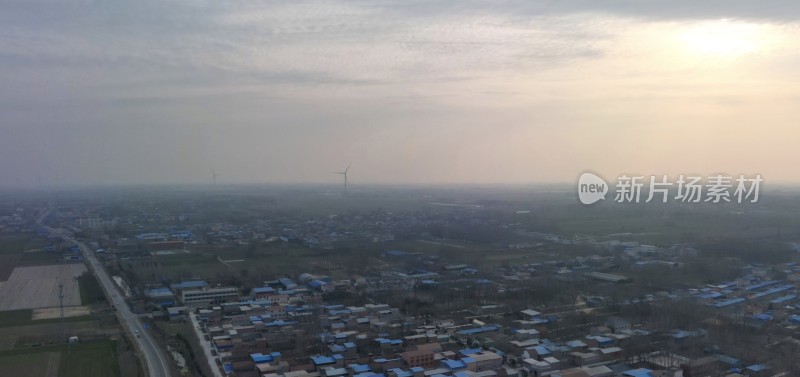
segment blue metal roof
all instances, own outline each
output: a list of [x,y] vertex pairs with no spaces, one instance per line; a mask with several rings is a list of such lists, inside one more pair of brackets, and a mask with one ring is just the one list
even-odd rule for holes
[[766,290],[767,291],[760,292],[754,295],[753,298],[755,299],[764,297],[770,295],[786,291],[795,288],[794,285],[784,285],[779,287],[778,287]]
[[793,300],[798,296],[795,295],[788,295],[780,297],[779,297],[772,300],[770,302],[774,304],[778,304],[787,302]]
[[599,344],[606,344],[613,343],[613,339],[606,337],[600,336],[598,336],[594,338]]
[[459,331],[458,333],[462,335],[471,335],[486,332],[497,331],[498,327],[489,325],[491,326],[483,326],[483,327],[464,330]]
[[325,375],[329,376],[344,376],[349,374],[349,372],[344,368],[326,368]]
[[721,363],[726,364],[732,366],[737,366],[741,365],[741,361],[738,359],[726,355],[720,354],[715,355],[715,356]]
[[273,352],[273,353],[266,355],[259,353],[250,354],[250,356],[254,363],[258,364],[271,362],[278,358],[281,355],[280,352]]
[[624,372],[623,375],[633,377],[653,377],[652,370],[644,368],[638,368],[640,369],[631,370]]
[[586,343],[580,340],[572,340],[574,341],[569,341],[565,344],[568,346],[573,348],[582,347],[586,347],[587,345]]
[[770,280],[772,281],[768,281],[748,286],[744,289],[751,291],[769,286],[779,283],[781,281],[775,280]]
[[770,369],[769,366],[762,364],[756,364],[754,365],[748,366],[746,369],[750,371],[757,372],[758,372]]
[[401,345],[403,344],[402,340],[398,339],[390,339],[380,338],[376,338],[375,341],[381,344],[388,344],[397,345]]
[[473,348],[475,349],[463,349],[459,351],[460,354],[464,356],[466,356],[480,353],[481,351],[482,353],[482,349],[478,348]]
[[197,288],[206,286],[209,284],[205,281],[199,280],[195,281],[186,281],[178,283],[171,284],[170,287],[172,289],[178,289]]
[[[395,377],[411,377],[412,373],[399,368],[393,368],[389,370],[397,376]],[[375,361],[380,363],[381,362],[380,360],[379,362],[377,358]],[[384,359],[379,359],[382,360],[386,360]]]
[[312,362],[316,365],[322,365],[333,364],[337,361],[332,357],[325,356],[319,355],[315,356],[311,356]]
[[363,364],[350,364],[349,366],[353,371],[354,373],[358,374],[367,372],[371,371],[371,367],[369,365]]
[[378,358],[373,361],[375,362],[380,363],[384,363],[396,361],[402,360],[398,358],[393,359],[379,358]]
[[163,295],[172,294],[172,292],[169,288],[163,287],[159,287],[161,288],[153,288],[148,290],[147,289],[145,294],[149,296],[152,295]]
[[678,331],[672,334],[672,337],[676,339],[681,339],[690,337],[691,334],[689,332],[680,330],[682,331]]
[[446,359],[442,360],[442,365],[447,368],[451,370],[465,369],[468,367],[467,366],[464,361],[460,360],[459,360]]
[[715,303],[713,306],[717,308],[722,308],[741,303],[747,300],[745,299],[747,298],[734,298],[736,299],[731,299]]
[[271,327],[276,326],[285,326],[295,324],[298,322],[294,321],[290,321],[276,320],[276,321],[265,323],[265,326]]
[[762,314],[756,315],[755,318],[760,321],[768,321],[773,319],[773,316],[769,314],[763,313]]
[[544,345],[540,345],[538,346],[534,346],[533,348],[539,356],[540,355],[546,355],[551,353],[549,349],[545,346]]

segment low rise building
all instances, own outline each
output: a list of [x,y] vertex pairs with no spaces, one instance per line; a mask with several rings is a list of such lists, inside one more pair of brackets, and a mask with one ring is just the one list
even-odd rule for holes
[[185,306],[196,307],[203,307],[215,304],[238,301],[239,291],[237,287],[217,287],[215,288],[210,288],[187,290],[183,290],[181,293],[181,301]]

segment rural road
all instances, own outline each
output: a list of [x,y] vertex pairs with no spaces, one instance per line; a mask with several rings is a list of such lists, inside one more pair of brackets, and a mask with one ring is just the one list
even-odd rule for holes
[[61,230],[45,226],[40,222],[52,211],[47,211],[36,222],[47,229],[50,233],[79,246],[90,269],[95,275],[98,281],[103,288],[109,302],[113,304],[120,321],[124,321],[123,326],[129,333],[130,339],[138,344],[138,348],[143,354],[147,367],[148,377],[171,377],[168,361],[152,338],[150,332],[146,330],[137,315],[131,312],[123,297],[118,292],[113,282],[96,257],[94,252],[84,244],[67,235]]
[[224,377],[220,369],[216,364],[216,357],[212,353],[211,347],[211,343],[204,341],[204,334],[201,328],[201,324],[194,313],[189,313],[189,317],[191,322],[192,327],[198,339],[205,356],[208,363],[209,369],[211,370],[215,377]]

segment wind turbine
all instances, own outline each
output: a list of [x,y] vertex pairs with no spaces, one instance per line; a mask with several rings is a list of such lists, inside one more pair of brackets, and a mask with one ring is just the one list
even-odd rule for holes
[[212,183],[215,187],[216,183],[216,179],[219,174],[215,173],[215,172],[212,168],[211,172],[212,176]]
[[344,181],[344,194],[347,195],[348,179],[347,175],[351,164],[348,164],[347,168],[343,171],[339,172],[335,172],[333,173],[343,175]]

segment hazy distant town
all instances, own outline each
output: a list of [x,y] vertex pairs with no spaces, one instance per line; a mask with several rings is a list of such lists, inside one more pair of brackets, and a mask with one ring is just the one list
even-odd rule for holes
[[[75,354],[104,359],[107,368],[119,368],[123,376],[153,375],[272,377],[363,377],[786,376],[797,375],[800,265],[796,191],[775,191],[762,203],[744,206],[683,205],[679,204],[579,206],[568,187],[362,187],[346,193],[329,186],[267,187],[224,185],[209,187],[111,188],[82,191],[8,193],[0,201],[0,244],[3,280],[0,286],[0,337],[6,350],[74,348]],[[60,364],[81,363],[79,356],[62,358]],[[54,368],[45,351],[40,368]]]

